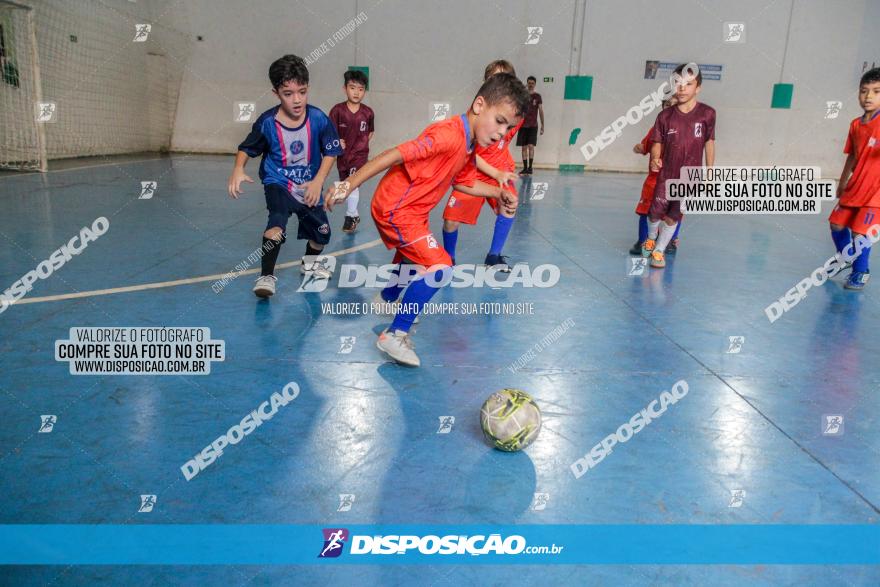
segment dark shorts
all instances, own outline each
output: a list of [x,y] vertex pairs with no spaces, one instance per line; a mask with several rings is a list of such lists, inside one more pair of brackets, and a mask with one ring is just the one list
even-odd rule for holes
[[331,230],[326,213],[322,206],[309,207],[295,199],[286,188],[276,184],[265,184],[264,189],[267,210],[269,211],[268,220],[266,230],[279,226],[286,234],[288,220],[292,214],[296,214],[299,220],[297,235],[297,239],[304,240],[308,239],[320,244],[327,244],[330,239]]
[[337,159],[337,165],[340,181],[344,181],[351,175],[352,175],[368,161],[368,156],[359,156],[351,159],[342,159],[344,158]]
[[521,127],[517,134],[516,146],[536,145],[538,136],[538,127]]

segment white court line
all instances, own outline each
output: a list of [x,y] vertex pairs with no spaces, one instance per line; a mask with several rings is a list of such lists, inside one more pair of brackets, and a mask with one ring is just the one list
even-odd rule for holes
[[[27,297],[16,301],[11,305],[37,303],[73,299],[162,288],[219,280],[227,276],[232,272],[217,274],[169,281],[149,283],[137,285],[106,289],[38,297]],[[345,249],[328,253],[327,256],[337,256],[370,248],[382,243],[380,238],[375,240]],[[298,260],[276,265],[276,269],[282,269],[300,265],[302,261]],[[249,274],[255,274],[261,271],[260,269],[252,269],[233,274],[237,277]]]
[[116,166],[154,161],[170,160],[174,157],[168,156],[164,157],[158,157],[112,162],[101,163],[90,165],[85,165],[72,167],[61,169],[50,169],[45,172],[36,171],[26,172],[17,172],[13,170],[12,173],[0,175],[0,180],[4,179],[34,175],[43,175],[47,173],[59,173],[89,169],[107,166]]

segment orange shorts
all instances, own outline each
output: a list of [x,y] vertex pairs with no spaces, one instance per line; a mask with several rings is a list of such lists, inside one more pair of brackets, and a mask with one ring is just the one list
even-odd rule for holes
[[452,259],[434,236],[429,227],[428,217],[421,218],[403,217],[391,215],[384,218],[379,217],[374,213],[373,218],[380,236],[387,248],[392,249],[398,249],[393,262],[401,262],[403,257],[417,265],[421,265],[427,268],[437,265],[452,266]]
[[647,176],[643,184],[640,199],[635,210],[635,213],[641,215],[645,215],[649,212],[655,189],[658,174],[654,174],[652,173]]
[[829,216],[829,223],[849,227],[855,234],[867,234],[871,226],[880,223],[880,208],[874,207],[853,207],[837,204]]
[[444,220],[455,221],[471,225],[476,224],[483,205],[487,204],[491,207],[495,214],[498,214],[499,207],[499,203],[498,199],[473,196],[456,191],[453,191],[448,200],[447,204],[444,208],[443,216]]

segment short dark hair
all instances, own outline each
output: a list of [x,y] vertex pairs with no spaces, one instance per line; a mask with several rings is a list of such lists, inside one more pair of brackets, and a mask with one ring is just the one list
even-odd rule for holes
[[508,73],[499,73],[492,76],[481,85],[476,97],[482,97],[489,106],[506,101],[510,102],[515,108],[517,116],[522,116],[527,109],[530,101],[530,96],[527,89],[520,80],[513,75]]
[[359,70],[347,70],[344,74],[344,83],[346,86],[349,82],[353,82],[364,86],[365,89],[367,89],[368,83],[368,77],[363,71]]
[[862,85],[880,82],[880,68],[876,67],[869,70],[862,75],[860,82],[860,86]]
[[535,81],[536,84],[537,80],[536,77],[530,75],[530,76],[527,77],[527,82],[530,81]]
[[[684,72],[689,64],[687,63],[682,63],[674,69],[674,73],[684,78],[685,76]],[[702,74],[698,67],[696,79],[697,86],[701,86],[702,82]]]
[[309,73],[304,60],[297,55],[288,54],[278,59],[271,64],[269,70],[269,79],[274,89],[277,89],[284,84],[291,81],[301,85],[308,85],[309,81]]

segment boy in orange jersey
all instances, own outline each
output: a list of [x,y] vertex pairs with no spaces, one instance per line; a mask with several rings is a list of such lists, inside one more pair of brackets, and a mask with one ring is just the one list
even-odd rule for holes
[[[872,225],[880,223],[880,116],[880,68],[873,68],[865,73],[860,80],[859,102],[865,113],[851,122],[844,150],[848,156],[838,185],[839,202],[829,217],[831,233],[838,252],[842,252],[850,246],[854,237],[865,235]],[[869,263],[870,246],[864,248],[852,263],[852,271],[844,287],[853,290],[862,290],[870,278]]]
[[[408,332],[426,302],[451,278],[451,258],[434,237],[429,226],[429,213],[440,201],[451,184],[468,195],[502,199],[507,207],[516,208],[517,197],[500,187],[514,181],[515,174],[496,170],[475,158],[475,143],[485,147],[497,143],[519,122],[528,104],[529,96],[525,86],[511,74],[499,74],[489,78],[481,87],[466,114],[431,124],[415,139],[388,150],[367,163],[345,181],[328,191],[325,206],[329,210],[365,181],[387,169],[375,191],[371,207],[373,219],[386,247],[396,249],[394,260],[400,273],[404,262],[420,266],[419,277],[410,282],[401,301],[401,307],[390,327],[379,336],[377,347],[399,363],[411,366],[421,365]],[[396,301],[405,287],[398,280],[391,283],[377,295],[377,301],[388,303]],[[471,179],[475,176],[475,167],[498,182],[493,186]]]
[[[648,235],[648,216],[659,171],[654,171],[649,168],[649,172],[643,184],[640,199],[634,212],[639,216],[638,239],[628,252],[632,255],[641,255],[642,246]],[[649,155],[652,144],[651,136],[653,132],[653,126],[645,136],[642,141],[633,147],[633,152],[637,154]],[[667,248],[667,254],[674,254],[678,245],[678,236],[681,225],[680,221]],[[672,96],[661,104],[663,109],[676,105],[676,96]]]
[[[516,209],[500,205],[499,199],[475,197],[454,189],[451,194],[444,209],[443,215],[444,221],[442,234],[444,247],[452,258],[454,264],[459,224],[464,223],[470,225],[476,224],[484,203],[488,204],[496,215],[492,241],[484,263],[503,272],[510,272],[506,257],[501,255],[505,243],[513,224]],[[510,142],[522,126],[524,118],[515,127],[511,128],[503,138],[495,144],[485,147],[477,146],[475,155],[496,169],[509,172],[515,171],[515,162],[509,151]],[[484,73],[484,82],[497,73],[516,74],[513,67],[507,60],[495,60],[487,66]],[[482,173],[477,173],[477,179],[485,183],[491,182],[492,178]],[[504,188],[516,196],[516,188],[509,184]]]

